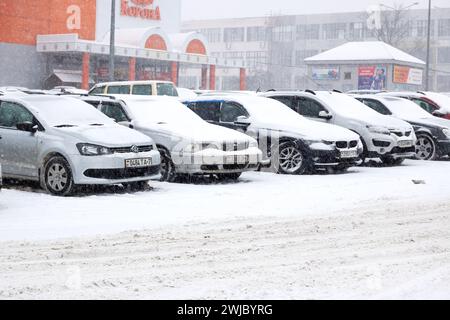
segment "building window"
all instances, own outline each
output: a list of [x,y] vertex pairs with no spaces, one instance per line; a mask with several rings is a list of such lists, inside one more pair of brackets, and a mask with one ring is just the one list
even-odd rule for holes
[[448,89],[450,86],[450,76],[446,75],[448,76],[438,76],[437,79],[437,90],[441,92],[449,91],[448,90]]
[[344,80],[351,80],[352,78],[352,73],[350,72],[345,72],[344,75]]
[[439,37],[446,37],[450,36],[450,19],[440,19],[438,25],[438,33]]
[[247,42],[253,42],[264,41],[268,40],[268,34],[267,29],[266,27],[256,26],[254,27],[248,27],[247,30]]
[[272,64],[282,66],[292,66],[292,51],[288,50],[281,50],[273,53],[272,58]]
[[450,63],[450,47],[440,47],[442,48],[438,48],[438,63]]
[[255,67],[259,65],[265,65],[268,63],[268,59],[267,52],[263,51],[250,51],[246,53],[246,63],[248,67]]
[[223,54],[223,58],[227,59],[236,60],[240,60],[244,59],[245,55],[245,52],[241,51],[230,51],[228,52],[224,52]]
[[209,43],[214,43],[221,42],[221,29],[219,28],[211,28],[207,29],[202,29],[198,31],[203,34],[208,40]]
[[[413,26],[412,31],[412,36],[417,37],[427,37],[428,29],[427,31],[428,25],[428,21],[426,20],[417,20],[412,22]],[[431,36],[434,36],[434,29],[435,21],[431,21]]]
[[295,54],[295,62],[296,66],[300,66],[304,65],[304,61],[305,59],[313,56],[319,53],[319,51],[317,50],[297,50]]
[[290,25],[281,25],[272,28],[272,37],[273,41],[280,42],[288,42],[293,40],[294,31],[294,27]]
[[361,22],[356,22],[354,23],[350,23],[349,33],[349,37],[354,40],[363,39],[364,37],[364,24]]
[[307,25],[305,24],[303,25],[297,25],[296,30],[296,39],[299,40],[315,40],[319,39],[320,33],[320,25],[316,24]]
[[344,23],[329,23],[331,24],[326,24],[322,25],[323,40],[324,39],[345,39],[346,33],[346,24]]
[[224,42],[243,42],[245,37],[245,28],[225,28],[224,31]]

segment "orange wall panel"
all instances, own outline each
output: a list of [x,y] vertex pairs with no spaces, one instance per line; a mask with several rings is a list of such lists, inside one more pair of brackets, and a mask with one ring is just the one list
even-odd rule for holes
[[[88,40],[95,40],[96,24],[96,0],[0,0],[0,42],[32,45],[36,44],[36,36],[40,34],[55,34],[78,33],[80,38]],[[77,26],[70,28],[68,22],[69,18],[72,14],[68,12],[68,8],[73,5],[79,10],[79,18],[73,21],[79,21],[79,29]]]

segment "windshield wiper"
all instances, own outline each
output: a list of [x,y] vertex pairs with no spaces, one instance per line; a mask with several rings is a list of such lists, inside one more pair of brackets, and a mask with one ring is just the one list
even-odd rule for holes
[[103,124],[93,123],[95,124],[90,124],[90,126],[104,126],[104,124]]
[[65,128],[76,127],[76,125],[65,124],[61,124],[63,125],[58,125],[53,127],[60,128]]

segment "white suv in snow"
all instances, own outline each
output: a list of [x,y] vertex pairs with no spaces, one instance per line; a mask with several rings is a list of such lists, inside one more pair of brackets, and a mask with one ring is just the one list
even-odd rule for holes
[[413,127],[405,121],[389,116],[382,115],[371,109],[352,97],[338,92],[318,91],[308,91],[288,92],[270,92],[261,94],[261,96],[272,98],[285,104],[298,113],[312,120],[338,125],[351,130],[359,135],[364,145],[364,151],[363,158],[380,158],[384,163],[393,165],[402,163],[405,158],[411,158],[415,157],[415,148],[416,138]]
[[76,185],[105,184],[123,183],[138,188],[144,187],[147,181],[159,173],[160,165],[160,155],[152,139],[140,133],[117,124],[112,120],[82,101],[72,98],[41,95],[37,96],[11,97],[0,97],[0,155],[3,177],[8,178],[39,181],[44,188],[54,195],[70,195]]
[[167,97],[148,97],[124,95],[115,95],[116,101],[108,97],[92,96],[80,98],[97,108],[118,123],[135,129],[153,138],[162,155],[161,174],[163,181],[172,181],[179,175],[216,175],[219,179],[228,180],[237,180],[243,172],[257,170],[262,160],[262,153],[259,149],[256,140],[236,131],[209,124],[204,121],[175,98]]

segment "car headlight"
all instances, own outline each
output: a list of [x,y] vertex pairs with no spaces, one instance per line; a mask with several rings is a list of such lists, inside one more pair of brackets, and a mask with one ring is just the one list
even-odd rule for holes
[[258,147],[258,142],[255,140],[253,140],[249,142],[249,148],[258,148],[259,146]]
[[390,132],[388,128],[381,126],[370,126],[370,125],[366,128],[370,131],[368,132],[374,133],[388,135],[390,135]]
[[112,154],[112,152],[109,148],[102,146],[90,144],[79,143],[78,145],[77,143],[77,147],[81,155],[86,156],[96,156]]
[[443,129],[442,131],[446,137],[450,139],[450,129]]

